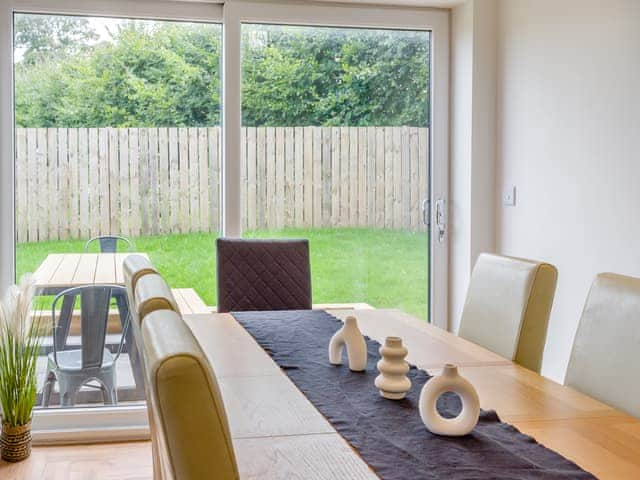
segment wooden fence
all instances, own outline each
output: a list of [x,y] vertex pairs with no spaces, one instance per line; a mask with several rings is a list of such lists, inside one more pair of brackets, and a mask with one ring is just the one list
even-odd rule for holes
[[[220,212],[220,127],[196,128],[78,128],[16,129],[16,223],[19,242],[89,238],[99,234],[116,233],[131,236],[218,231]],[[412,127],[248,127],[242,129],[241,167],[243,180],[241,192],[244,227],[250,229],[277,229],[285,227],[368,227],[413,230],[422,230],[420,205],[428,190],[428,129]]]

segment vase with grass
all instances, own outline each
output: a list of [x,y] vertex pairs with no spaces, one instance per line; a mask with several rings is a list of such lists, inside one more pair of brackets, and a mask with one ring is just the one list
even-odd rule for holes
[[0,454],[3,460],[13,462],[24,460],[31,454],[31,418],[37,395],[36,374],[36,366],[40,345],[40,319],[35,314],[32,307],[35,288],[32,276],[26,274],[17,285],[11,286],[0,304],[0,415],[2,419],[2,428],[0,436]]

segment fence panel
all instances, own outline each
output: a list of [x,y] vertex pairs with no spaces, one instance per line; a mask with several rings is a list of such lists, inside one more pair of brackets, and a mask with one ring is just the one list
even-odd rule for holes
[[[111,233],[130,236],[219,231],[220,199],[220,127],[175,128],[29,128],[16,130],[16,227],[18,242],[76,239],[87,239],[96,235]],[[258,229],[342,227],[371,227],[419,231],[424,229],[420,212],[422,200],[428,192],[428,129],[413,127],[310,127],[243,127],[241,153],[243,226],[251,230]]]

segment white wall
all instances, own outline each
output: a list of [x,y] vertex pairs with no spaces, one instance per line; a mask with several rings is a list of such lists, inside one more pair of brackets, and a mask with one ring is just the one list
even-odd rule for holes
[[501,0],[498,6],[498,91],[497,186],[514,183],[518,188],[517,205],[511,208],[497,204],[497,246],[501,253],[547,260],[559,268],[559,282],[548,334],[543,373],[558,380],[563,379],[580,313],[592,279],[597,272],[608,271],[640,276],[640,0]]
[[451,74],[451,140],[449,212],[450,266],[449,299],[449,329],[457,332],[471,271],[479,252],[495,250],[495,194],[495,115],[496,93],[496,0],[469,0],[452,10]]
[[451,126],[450,130],[451,142],[449,213],[449,266],[450,270],[449,295],[449,327],[453,332],[457,331],[471,269],[470,246],[470,196],[472,108],[473,38],[473,2],[468,2],[452,10],[451,23],[452,40],[451,45]]

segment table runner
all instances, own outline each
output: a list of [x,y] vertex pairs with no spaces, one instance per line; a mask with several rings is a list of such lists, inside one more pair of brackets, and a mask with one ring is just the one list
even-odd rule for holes
[[[538,443],[512,426],[501,422],[495,411],[482,411],[479,423],[471,434],[464,437],[444,437],[431,434],[422,423],[418,411],[418,401],[421,388],[430,377],[427,373],[412,366],[408,375],[413,385],[405,400],[395,401],[382,398],[374,385],[377,369],[379,343],[367,337],[368,360],[366,372],[350,372],[345,360],[343,366],[334,366],[328,363],[328,346],[330,338],[342,325],[341,321],[323,311],[280,311],[276,312],[232,312],[233,316],[253,337],[321,413],[383,480],[431,479],[464,480],[469,479],[590,479],[595,478],[572,462]],[[460,408],[458,396],[445,393],[438,402],[438,409],[443,416],[455,416]]]

